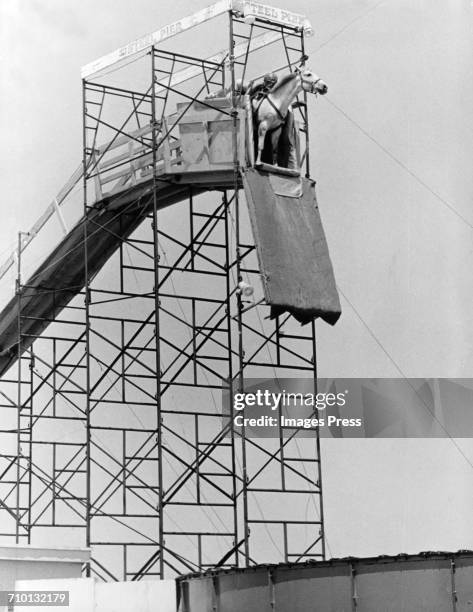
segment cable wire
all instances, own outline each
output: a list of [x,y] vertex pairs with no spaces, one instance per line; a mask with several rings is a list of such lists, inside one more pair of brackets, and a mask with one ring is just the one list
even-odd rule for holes
[[405,171],[441,203],[445,207],[463,222],[471,229],[473,229],[473,224],[469,221],[449,202],[431,187],[405,164],[400,160],[396,156],[377,140],[355,120],[351,117],[341,108],[331,100],[325,97],[325,100],[351,123],[357,127],[361,132],[393,161]]
[[438,424],[451,442],[465,460],[470,467],[473,468],[473,464],[452,436],[437,417],[430,406],[418,392],[412,384],[407,376],[370,327],[353,304],[339,286],[337,286],[338,290],[372,338],[394,366],[401,376],[411,388],[429,413]]
[[316,53],[334,40],[341,35],[357,22],[376,10],[380,5],[384,4],[388,0],[382,0],[376,4],[372,7],[359,15],[336,32],[330,37],[315,49],[312,53]]

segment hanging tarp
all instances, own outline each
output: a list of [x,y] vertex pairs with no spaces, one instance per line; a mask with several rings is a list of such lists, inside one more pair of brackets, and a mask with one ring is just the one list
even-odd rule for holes
[[292,177],[281,177],[276,180],[270,173],[250,169],[243,171],[243,181],[263,282],[266,302],[271,306],[271,318],[288,311],[304,325],[318,316],[333,326],[341,315],[341,308],[330,258],[316,199],[314,182],[306,178]]

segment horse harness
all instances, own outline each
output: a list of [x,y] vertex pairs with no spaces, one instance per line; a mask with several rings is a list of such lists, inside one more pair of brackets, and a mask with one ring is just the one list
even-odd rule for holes
[[259,103],[255,109],[256,114],[259,110],[263,101],[266,99],[276,112],[279,117],[283,123],[285,120],[285,116],[283,116],[279,108],[275,105],[270,96],[270,92],[266,92],[260,91],[262,92],[258,92],[259,99]]
[[[272,100],[270,96],[270,92],[261,91],[261,90],[256,93],[255,100],[257,96],[259,98],[259,102],[255,110],[256,114],[258,112],[263,101],[266,99],[276,112],[283,124],[286,118],[286,117],[282,115],[281,111],[275,104]],[[312,84],[312,90],[313,92],[318,82],[323,79],[319,78]]]

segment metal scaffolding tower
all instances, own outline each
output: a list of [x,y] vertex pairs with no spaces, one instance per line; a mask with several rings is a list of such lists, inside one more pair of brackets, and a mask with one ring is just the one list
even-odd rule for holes
[[[133,78],[146,86],[122,85],[115,72],[83,79],[83,182],[84,212],[79,228],[81,239],[63,255],[71,267],[80,266],[84,273],[82,282],[52,287],[23,282],[19,256],[17,285],[18,317],[17,363],[1,382],[4,450],[0,456],[0,521],[5,527],[2,535],[26,543],[49,537],[92,547],[92,563],[86,572],[107,580],[138,580],[145,576],[167,577],[209,568],[246,566],[257,563],[325,558],[319,432],[309,438],[281,429],[277,438],[254,438],[232,426],[232,393],[244,391],[255,379],[301,377],[317,382],[315,324],[300,327],[289,314],[268,320],[269,308],[258,296],[260,270],[241,192],[240,155],[242,127],[234,84],[253,70],[251,62],[262,35],[281,51],[286,68],[305,63],[304,29],[260,14],[250,20],[233,7],[222,15],[228,32],[227,52],[207,60],[153,46],[140,55]],[[233,160],[229,168],[201,173],[191,170],[176,174],[182,152],[179,128],[193,104],[205,105],[205,94],[219,87],[232,91],[230,109],[222,109],[219,129],[231,133]],[[55,316],[43,316],[44,332],[32,335],[26,325],[43,314],[22,309],[25,298],[39,290],[57,309]],[[306,99],[299,106],[302,163],[309,177],[309,131]],[[246,297],[238,287],[242,280],[255,288],[255,297]],[[206,143],[218,164],[220,144]],[[76,297],[64,305],[61,294],[73,291]],[[129,66],[125,66],[123,80],[129,79]]]

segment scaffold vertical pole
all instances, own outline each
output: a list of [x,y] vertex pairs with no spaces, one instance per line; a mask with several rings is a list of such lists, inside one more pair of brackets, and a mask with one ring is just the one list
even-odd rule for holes
[[152,222],[154,274],[154,323],[155,345],[156,401],[156,427],[158,483],[158,539],[160,548],[159,555],[159,567],[160,577],[164,579],[164,517],[163,494],[163,476],[162,427],[161,398],[161,367],[160,344],[160,307],[159,290],[160,276],[159,272],[160,260],[158,237],[158,213],[157,190],[157,125],[155,79],[155,47],[153,46],[151,52],[151,93],[152,149],[153,171],[153,199]]
[[[91,381],[90,370],[91,366],[90,351],[90,297],[88,259],[88,225],[87,221],[89,216],[87,175],[89,158],[88,153],[86,81],[82,80],[83,147],[83,192],[84,220],[83,237],[84,275],[84,298],[85,320],[85,362],[86,370],[85,427],[86,431],[85,448],[86,477],[85,494],[85,532],[86,546],[91,547],[91,520],[92,516],[91,499]],[[86,577],[91,577],[91,563],[86,563]]]
[[[319,497],[320,531],[322,558],[324,561],[326,557],[325,527],[324,520],[324,510],[322,490],[323,490],[322,483],[321,447],[320,440],[320,426],[317,424],[316,433],[316,451],[317,463],[316,467],[318,488],[320,493]],[[316,337],[316,332],[315,321],[311,321],[312,345],[312,351],[314,386],[314,395],[317,396],[318,386],[317,352]],[[319,411],[316,407],[316,417],[319,418]]]
[[230,436],[231,450],[232,480],[233,512],[234,538],[233,544],[235,552],[234,554],[235,566],[239,568],[239,538],[238,515],[237,482],[236,473],[237,468],[236,455],[236,444],[234,427],[232,426],[234,417],[234,408],[232,400],[234,391],[233,369],[232,314],[232,301],[231,270],[233,254],[230,247],[230,232],[229,221],[231,221],[230,212],[231,201],[229,201],[226,189],[223,196],[225,208],[225,260],[226,282],[227,345],[228,365],[228,380]]
[[[231,112],[232,118],[232,136],[234,184],[233,188],[234,196],[236,268],[237,284],[242,281],[241,266],[240,233],[240,214],[239,181],[238,134],[238,122],[236,106],[236,88],[234,46],[235,48],[234,27],[234,18],[232,10],[229,10],[229,52],[228,63],[230,75],[231,98],[232,104]],[[241,437],[242,465],[242,484],[244,555],[246,567],[250,565],[249,540],[248,503],[247,480],[247,465],[245,428],[243,425]],[[242,312],[243,308],[241,292],[236,290],[237,310],[238,342],[238,366],[237,379],[238,393],[244,393],[244,352]]]
[[22,394],[22,351],[21,346],[22,342],[21,325],[21,261],[22,233],[18,232],[17,268],[16,291],[18,305],[17,324],[18,328],[17,343],[17,438],[17,465],[16,476],[17,480],[16,489],[16,514],[15,541],[18,545],[20,537],[20,519],[21,495],[20,491],[21,473],[21,416]]

